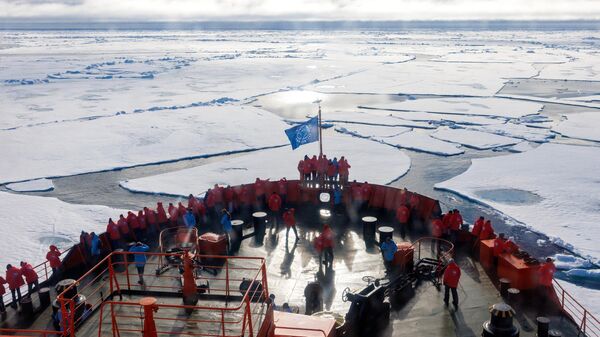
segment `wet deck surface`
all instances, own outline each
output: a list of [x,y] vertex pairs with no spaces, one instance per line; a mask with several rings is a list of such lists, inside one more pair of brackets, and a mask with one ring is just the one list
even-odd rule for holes
[[[334,255],[333,271],[320,270],[317,254],[311,243],[321,226],[313,210],[298,210],[302,215],[298,217],[300,240],[296,243],[293,231],[289,231],[289,240],[286,240],[285,226],[281,225],[278,233],[275,229],[268,231],[263,245],[257,245],[253,238],[244,239],[237,256],[253,256],[266,258],[269,291],[276,296],[275,302],[279,307],[286,301],[293,307],[297,306],[301,314],[305,312],[304,289],[308,283],[317,279],[322,282],[324,290],[324,309],[345,315],[351,303],[342,301],[342,292],[347,287],[353,290],[359,290],[367,284],[362,278],[366,276],[384,277],[385,273],[381,255],[377,249],[367,249],[362,238],[362,230],[359,224],[347,225],[350,219],[338,218],[331,222],[337,239]],[[493,304],[502,301],[492,280],[477,261],[460,251],[455,258],[463,271],[458,291],[460,300],[458,308],[443,305],[443,294],[430,282],[425,281],[416,287],[414,296],[392,312],[390,324],[383,336],[481,336],[483,322],[489,319],[488,308]],[[517,313],[515,323],[521,330],[521,336],[535,336],[537,308],[516,306]],[[187,331],[203,331],[205,325],[198,323],[158,322],[159,330],[183,334]],[[123,320],[123,328],[138,329],[141,324],[139,308],[123,307],[116,310],[130,317]],[[551,328],[561,330],[564,336],[577,335],[575,328],[567,319],[551,315]],[[99,312],[97,311],[79,330],[78,335],[85,336],[98,335]],[[50,319],[51,309],[47,308],[30,327],[38,329],[51,329]],[[167,272],[173,279],[164,278],[148,281],[156,285],[177,286],[177,271],[173,269]],[[158,303],[182,304],[181,299],[176,297],[160,297]],[[110,336],[110,322],[105,312],[102,327],[105,336]],[[395,225],[382,214],[372,214],[378,216],[380,225]],[[14,309],[8,309],[8,316],[3,325],[15,320]],[[414,240],[423,234],[409,233],[405,241]],[[124,296],[123,300],[137,302],[141,296]],[[184,312],[172,312],[173,317],[185,317]],[[396,242],[402,241],[397,230],[393,235]],[[235,214],[234,218],[242,219],[248,223],[252,220]],[[522,294],[523,303],[529,301],[528,294]],[[129,273],[135,276],[135,269],[131,265]],[[198,305],[208,305],[212,303],[199,301]],[[136,283],[131,288],[142,289]],[[245,233],[251,233],[253,229],[248,229]],[[196,314],[200,320],[203,314]],[[149,262],[156,260],[152,257]]]

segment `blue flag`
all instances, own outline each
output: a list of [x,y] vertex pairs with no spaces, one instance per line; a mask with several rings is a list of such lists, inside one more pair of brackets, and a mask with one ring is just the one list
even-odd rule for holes
[[319,139],[319,128],[318,117],[314,117],[301,124],[295,126],[289,129],[286,129],[285,132],[290,141],[291,145],[294,150],[300,146],[306,144],[318,141]]

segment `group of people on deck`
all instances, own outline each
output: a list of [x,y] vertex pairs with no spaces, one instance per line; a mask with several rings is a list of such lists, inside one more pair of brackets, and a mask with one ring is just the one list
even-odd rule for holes
[[325,185],[331,187],[338,183],[343,186],[348,183],[349,171],[351,167],[345,157],[341,156],[339,160],[335,157],[332,159],[328,159],[326,155],[321,154],[318,156],[314,155],[310,157],[306,154],[303,159],[299,161],[297,168],[299,172],[300,180],[307,186],[313,185],[317,182]]
[[6,273],[4,278],[0,276],[0,314],[5,313],[6,309],[4,304],[3,297],[6,292],[5,285],[6,283],[12,295],[12,300],[11,307],[16,308],[21,301],[23,296],[20,289],[22,287],[26,284],[28,288],[28,292],[24,296],[29,296],[39,289],[39,277],[33,266],[29,263],[21,260],[19,267],[8,264],[6,267]]
[[[475,248],[479,247],[478,243],[482,240],[494,240],[493,252],[494,266],[498,267],[498,258],[505,253],[511,254],[520,250],[513,237],[507,239],[504,233],[496,235],[490,220],[481,216],[474,222],[470,233],[472,238],[471,251],[478,252]],[[434,238],[449,240],[457,247],[459,243],[459,235],[464,223],[462,215],[458,209],[454,209],[431,220],[431,233]],[[442,283],[444,287],[444,303],[449,305],[449,298],[451,293],[454,306],[458,306],[458,294],[457,289],[461,275],[461,270],[455,260],[450,257],[442,275]],[[553,287],[552,283],[556,269],[552,259],[548,257],[545,262],[540,266],[538,274],[539,278],[538,294],[544,303],[553,295]],[[385,241],[379,243],[386,271],[391,271],[393,262],[398,248],[392,237],[386,237]],[[411,220],[410,214],[413,209],[411,202],[400,204],[396,212],[396,217],[401,233],[404,240],[405,229]],[[440,240],[436,240],[436,244],[432,244],[432,251],[437,249],[438,256],[440,256]]]

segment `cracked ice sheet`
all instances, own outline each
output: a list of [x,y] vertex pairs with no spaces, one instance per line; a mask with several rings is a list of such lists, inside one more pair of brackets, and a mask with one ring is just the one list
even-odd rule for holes
[[17,192],[43,192],[50,191],[54,190],[54,186],[52,180],[43,178],[41,179],[31,180],[26,182],[7,184],[5,187],[10,190]]
[[552,128],[552,131],[556,132],[571,138],[600,142],[600,112],[585,112],[583,113],[569,114],[564,116],[567,119],[560,122]]
[[222,107],[200,107],[170,111],[149,112],[140,114],[123,115],[86,121],[80,121],[46,125],[0,132],[0,155],[4,160],[0,162],[0,182],[13,182],[38,178],[71,175],[207,155],[249,150],[259,148],[284,144],[288,142],[283,130],[289,126],[278,117],[269,112],[254,107],[236,106],[224,106]]
[[560,63],[569,61],[570,59],[566,53],[557,49],[552,49],[534,46],[530,47],[516,46],[493,46],[489,47],[469,46],[457,51],[452,51],[447,54],[434,60],[444,62],[465,62],[488,63],[512,63],[516,62],[545,63]]
[[492,96],[501,89],[508,78],[534,76],[537,71],[529,64],[522,63],[502,64],[467,63],[453,63],[418,61],[412,61],[404,63],[384,65],[370,68],[365,71],[341,78],[321,82],[310,85],[304,89],[327,93],[360,93],[383,94],[428,94],[451,95]]
[[502,124],[468,127],[467,129],[485,132],[498,135],[521,139],[533,142],[542,143],[547,142],[555,136],[549,129],[534,127],[528,127],[528,126],[511,122]]
[[441,140],[453,143],[461,144],[465,146],[479,150],[484,150],[513,145],[514,145],[522,141],[517,139],[479,131],[463,129],[453,129],[445,127],[439,129],[431,134],[431,137]]
[[464,150],[460,149],[457,145],[436,139],[429,136],[428,132],[421,130],[414,130],[402,128],[379,126],[370,126],[355,124],[350,124],[336,123],[336,131],[360,137],[366,138],[393,146],[411,150],[439,155],[448,156],[464,153]]
[[352,123],[369,125],[390,126],[428,129],[434,129],[437,127],[429,122],[407,120],[395,117],[388,113],[384,113],[376,111],[344,111],[339,110],[335,111],[323,113],[322,118],[323,122],[346,123]]
[[374,125],[369,125],[350,123],[335,123],[335,130],[341,133],[345,133],[356,136],[366,138],[374,138],[372,137],[385,138],[392,137],[411,131],[411,128],[403,127],[378,126]]
[[[255,178],[278,180],[283,177],[290,179],[297,179],[299,174],[297,170],[298,161],[306,154],[312,155],[319,152],[318,142],[302,146],[294,152],[289,146],[267,150],[227,159],[201,166],[168,173],[121,182],[120,185],[126,189],[136,192],[157,193],[182,196],[193,194],[200,195],[215,184],[224,185],[236,185],[254,182]],[[387,184],[406,174],[410,167],[411,160],[406,154],[394,147],[351,136],[333,133],[324,135],[323,152],[330,158],[345,156],[352,167],[350,171],[350,179],[354,179],[379,184]],[[380,169],[373,171],[373,166]]]
[[[118,113],[132,113],[140,110],[157,109],[173,109],[192,104],[204,104],[224,98],[231,100],[241,100],[258,95],[303,85],[316,80],[322,80],[359,70],[363,65],[350,61],[345,62],[335,61],[279,58],[275,59],[262,58],[258,59],[237,58],[220,60],[206,61],[199,60],[179,69],[171,69],[150,79],[115,78],[109,79],[72,79],[52,80],[48,83],[29,85],[10,85],[0,84],[0,106],[11,106],[0,121],[0,129],[100,116],[113,116]],[[136,64],[121,64],[125,68]],[[79,63],[73,68],[80,69]]]
[[574,53],[573,55],[576,59],[570,62],[546,65],[540,72],[539,76],[536,78],[545,79],[568,80],[595,81],[600,81],[600,55],[596,54],[580,53]]
[[109,217],[115,218],[126,211],[103,206],[87,205],[76,205],[63,202],[55,198],[47,197],[30,196],[0,192],[0,228],[2,232],[0,239],[0,263],[3,267],[8,263],[17,264],[23,260],[33,263],[39,263],[45,260],[45,255],[50,244],[55,244],[61,249],[67,248],[78,242],[81,230],[100,233],[105,231],[107,221]]
[[414,111],[398,111],[359,106],[359,108],[363,108],[367,110],[372,110],[371,113],[375,114],[376,110],[380,115],[384,110],[386,115],[407,120],[429,122],[440,124],[449,124],[447,122],[464,125],[484,125],[501,124],[505,122],[505,119],[479,116],[461,115],[438,113],[434,113]]
[[388,110],[409,111],[417,111],[433,113],[462,115],[496,117],[511,119],[536,114],[543,108],[542,104],[530,102],[491,97],[447,97],[443,98],[420,98],[386,104],[381,104],[369,106],[369,108]]
[[[597,169],[600,165],[600,147],[566,145],[546,143],[534,149],[523,153],[482,159],[474,159],[471,166],[465,173],[446,181],[436,184],[436,188],[452,191],[467,198],[483,203],[526,225],[535,230],[551,237],[555,243],[575,250],[585,256],[590,256],[597,264],[600,259],[600,249],[597,243],[600,238],[600,214],[597,210],[600,203],[600,190],[598,186]],[[506,190],[502,199],[485,196],[487,191]]]

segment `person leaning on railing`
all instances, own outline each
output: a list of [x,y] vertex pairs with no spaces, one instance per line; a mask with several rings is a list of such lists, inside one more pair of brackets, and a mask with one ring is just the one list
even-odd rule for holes
[[46,258],[49,263],[53,273],[56,273],[60,267],[61,266],[61,262],[60,257],[61,253],[55,245],[51,245],[50,244],[48,253],[46,254]]

